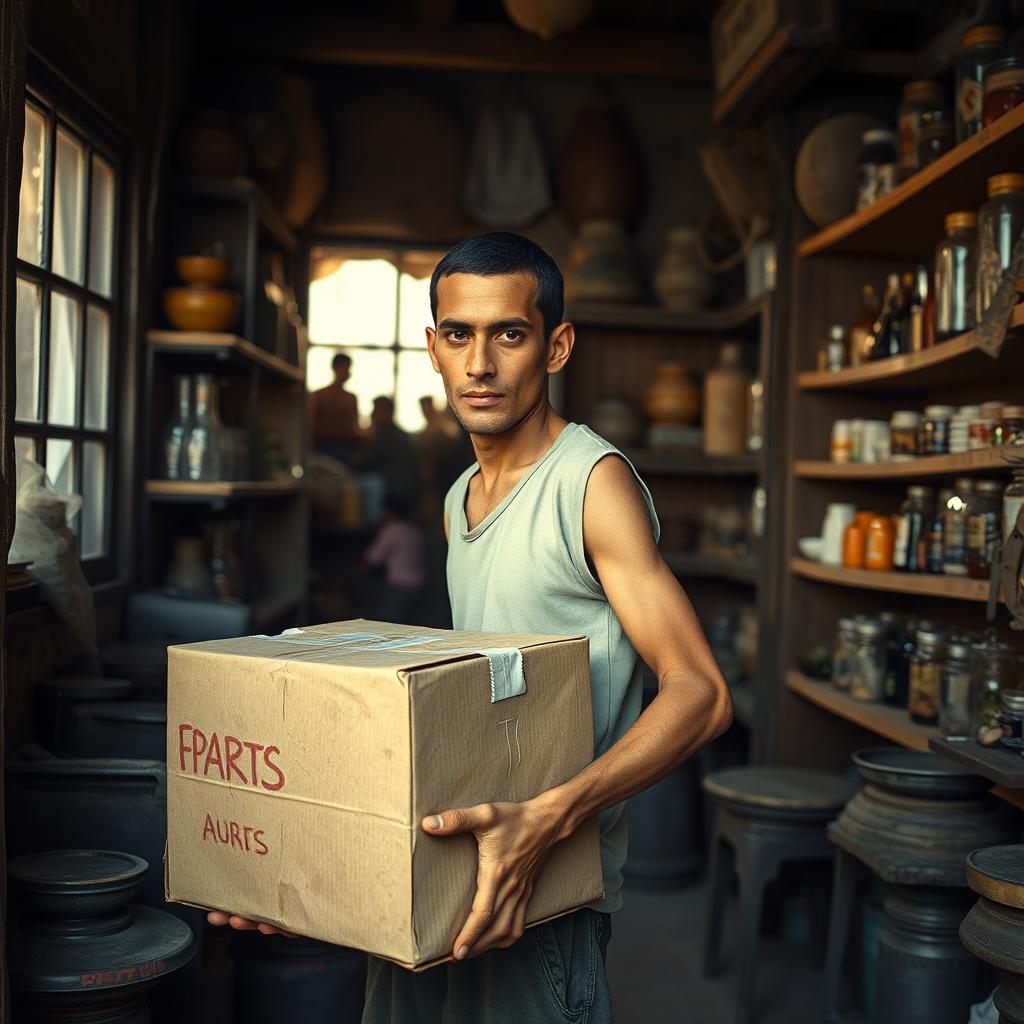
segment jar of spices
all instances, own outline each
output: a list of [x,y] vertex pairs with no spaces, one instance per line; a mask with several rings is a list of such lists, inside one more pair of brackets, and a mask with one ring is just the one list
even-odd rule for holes
[[969,426],[971,421],[980,417],[980,406],[973,405],[969,406],[961,406],[950,421],[949,448],[950,454],[959,454],[967,451],[969,447]]
[[1024,434],[1024,406],[1006,405],[1003,409],[1000,427],[1000,439],[1002,444],[1014,444],[1020,436]]
[[905,180],[919,169],[918,158],[918,145],[920,140],[923,118],[925,112],[942,111],[945,105],[941,87],[938,82],[926,80],[908,82],[904,87],[897,117],[899,141],[898,168],[900,180]]
[[947,501],[943,516],[943,573],[958,576],[965,576],[967,572],[966,561],[966,532],[968,507],[974,496],[974,481],[970,478],[958,478],[954,483],[954,493]]
[[972,646],[971,730],[979,741],[987,745],[997,742],[1001,735],[999,720],[1001,712],[1001,694],[1003,690],[1015,688],[1016,682],[1016,668],[1013,650],[997,640],[994,631],[988,629],[984,640]]
[[931,487],[923,486],[910,486],[907,490],[907,496],[901,506],[897,517],[894,546],[893,565],[895,569],[908,572],[923,572],[925,532],[930,521],[935,493]]
[[943,455],[949,453],[949,433],[950,423],[955,411],[954,407],[946,405],[931,405],[925,407],[924,415],[919,432],[919,455]]
[[1019,58],[1008,58],[990,64],[985,71],[983,83],[984,95],[983,102],[982,125],[986,127],[991,124],[1004,114],[1024,103],[1024,61]]
[[882,696],[886,654],[884,631],[881,623],[870,618],[857,623],[855,628],[856,638],[856,648],[850,680],[850,697],[862,701],[880,701]]
[[920,414],[915,411],[901,410],[892,414],[891,423],[890,458],[894,461],[910,461],[918,456],[918,434],[921,418]]
[[1020,750],[1024,745],[1024,732],[1022,728],[1024,724],[1024,691],[1015,689],[1006,689],[1001,692],[1001,712],[999,718],[999,724],[1002,731],[1000,743],[1005,746],[1015,750]]
[[849,689],[854,657],[856,649],[856,643],[855,622],[853,618],[843,617],[838,620],[837,629],[833,650],[832,684],[836,688],[846,693]]
[[941,683],[943,666],[945,661],[945,647],[944,636],[939,632],[919,628],[917,632],[917,646],[911,663],[908,699],[908,708],[911,719],[919,724],[932,725],[937,724],[941,697]]
[[936,340],[942,340],[969,331],[974,324],[975,251],[977,243],[977,213],[961,211],[948,214],[945,218],[945,235],[936,248],[934,260],[934,319]]
[[941,689],[941,702],[939,714],[939,726],[945,736],[969,736],[971,732],[970,696],[971,686],[971,653],[968,639],[964,637],[951,638],[942,672]]
[[898,146],[897,137],[894,132],[883,129],[872,129],[863,133],[861,139],[861,148],[858,160],[859,176],[857,191],[857,209],[864,209],[893,190],[897,182],[897,154]]
[[1009,264],[1013,248],[1024,227],[1024,173],[1006,173],[990,177],[987,182],[988,200],[982,207],[978,216],[978,242],[976,262],[975,305],[975,323],[980,322],[997,289],[1002,273]]
[[953,114],[948,110],[937,109],[925,111],[921,116],[920,131],[917,152],[917,169],[925,168],[951,149],[954,144],[954,129]]
[[1003,485],[999,480],[977,480],[975,486],[975,495],[972,499],[967,517],[966,556],[967,575],[976,579],[990,579],[994,555],[999,542],[1002,519]]
[[1024,505],[1024,468],[1018,468],[1013,471],[1012,479],[1005,489],[1003,496],[1002,519],[1002,539],[1004,543],[1014,528],[1021,509]]
[[891,517],[884,515],[876,515],[869,521],[865,542],[865,553],[864,560],[865,568],[874,571],[891,571],[893,567],[893,559],[895,534]]
[[1001,60],[1007,56],[1005,31],[998,25],[980,25],[966,30],[962,40],[962,53],[957,66],[956,83],[956,142],[962,142],[980,129],[983,110],[983,82],[985,69],[995,62]]
[[830,452],[831,461],[837,463],[847,463],[851,462],[852,446],[850,420],[836,420],[833,424],[831,435]]
[[969,429],[969,450],[980,450],[993,446],[995,434],[995,421],[988,418],[979,417],[970,422]]

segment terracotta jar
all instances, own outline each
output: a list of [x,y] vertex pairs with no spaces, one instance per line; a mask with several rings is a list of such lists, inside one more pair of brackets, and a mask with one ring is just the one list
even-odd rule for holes
[[719,364],[706,375],[704,383],[704,422],[703,445],[705,454],[720,456],[739,456],[745,451],[746,403],[749,379],[741,365],[742,349],[737,343],[727,342],[721,346]]
[[639,296],[639,281],[634,258],[627,236],[621,224],[612,220],[590,220],[582,225],[577,239],[572,248],[565,284],[565,297],[571,301],[626,302],[635,301]]
[[688,227],[676,227],[669,232],[654,278],[655,291],[664,306],[681,311],[695,311],[701,309],[706,303],[712,287],[712,278],[699,262],[696,248],[697,238],[696,228]]
[[654,380],[645,393],[645,410],[655,424],[678,425],[692,424],[698,417],[700,403],[698,389],[683,366],[677,363],[667,362],[658,366]]

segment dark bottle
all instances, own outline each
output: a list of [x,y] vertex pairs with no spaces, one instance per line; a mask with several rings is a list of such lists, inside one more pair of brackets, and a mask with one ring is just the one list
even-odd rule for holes
[[900,302],[900,283],[898,274],[890,274],[887,279],[887,286],[880,313],[872,328],[870,341],[868,345],[869,358],[873,360],[885,358],[899,353],[898,336],[893,336],[893,321],[898,318]]
[[922,351],[926,344],[925,310],[929,291],[929,276],[927,267],[923,264],[919,264],[913,279],[913,284],[910,301],[910,340],[909,351],[916,352]]
[[916,647],[916,631],[919,624],[910,618],[905,623],[903,629],[898,631],[897,646],[892,652],[892,662],[891,671],[887,668],[883,689],[883,702],[891,706],[907,708],[909,690],[910,668]]
[[901,625],[894,621],[886,637],[886,664],[882,698],[884,703],[896,707],[899,697],[899,686],[898,682],[904,639],[908,623]]
[[945,489],[940,492],[938,501],[933,515],[927,528],[924,540],[924,572],[939,574],[943,573],[944,557],[944,517],[948,502],[952,499],[955,493],[952,489]]
[[890,355],[900,354],[912,351],[912,309],[915,275],[907,271],[902,277],[898,310],[896,317],[890,322]]
[[862,287],[862,303],[859,311],[850,328],[848,337],[849,351],[849,366],[859,366],[870,358],[870,348],[873,326],[880,312],[874,286],[867,284]]
[[907,496],[900,508],[897,519],[893,561],[894,568],[899,571],[920,572],[919,553],[922,538],[932,519],[931,511],[934,492],[932,488],[924,486],[912,486],[907,489]]

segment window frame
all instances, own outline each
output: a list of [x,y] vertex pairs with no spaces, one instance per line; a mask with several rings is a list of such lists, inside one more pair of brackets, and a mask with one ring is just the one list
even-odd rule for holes
[[[36,461],[45,467],[47,440],[66,440],[72,443],[74,491],[82,494],[85,442],[95,441],[105,446],[103,554],[79,559],[85,576],[90,585],[115,581],[119,571],[119,523],[123,511],[118,498],[118,482],[123,470],[121,463],[122,432],[117,398],[121,393],[126,342],[122,334],[126,323],[125,300],[129,289],[124,261],[129,177],[129,148],[114,126],[90,107],[88,100],[54,80],[40,64],[30,59],[24,103],[46,119],[46,158],[43,197],[43,266],[37,266],[15,254],[15,275],[39,289],[38,422],[14,419],[14,437],[32,439]],[[82,284],[60,277],[53,269],[56,144],[59,129],[72,137],[83,149],[83,215],[81,249]],[[80,305],[76,341],[80,370],[76,384],[76,425],[61,425],[48,423],[51,355],[51,307],[53,294],[65,295]],[[90,236],[94,153],[110,165],[114,177],[109,297],[89,288]],[[84,426],[86,388],[88,312],[91,305],[107,313],[109,329],[105,430]],[[78,512],[76,536],[81,545],[82,511]]]

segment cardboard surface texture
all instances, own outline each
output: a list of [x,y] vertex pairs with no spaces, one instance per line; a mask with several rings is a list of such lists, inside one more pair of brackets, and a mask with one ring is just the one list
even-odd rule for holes
[[[474,836],[430,837],[418,825],[430,813],[489,801],[522,800],[569,779],[592,760],[593,739],[587,639],[446,631],[357,620],[305,628],[275,637],[247,637],[170,647],[168,663],[168,842],[165,869],[166,899],[241,914],[303,935],[364,950],[416,969],[448,957],[474,894],[477,856]],[[551,852],[530,904],[527,921],[536,923],[600,899],[602,884],[596,821],[589,822]]]

